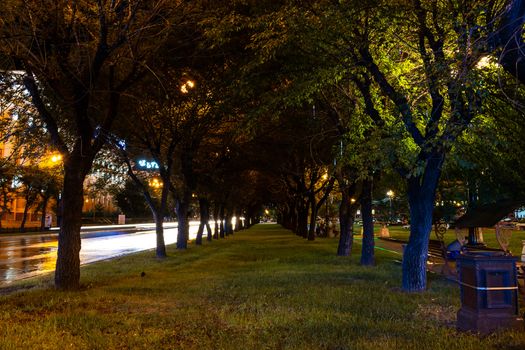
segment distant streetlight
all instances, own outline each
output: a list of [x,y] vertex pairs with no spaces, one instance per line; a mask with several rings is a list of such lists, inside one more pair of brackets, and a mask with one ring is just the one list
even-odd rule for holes
[[392,190],[388,190],[386,194],[389,199],[389,220],[391,223],[392,219],[392,200],[394,196],[394,192]]
[[188,80],[181,86],[180,91],[185,94],[189,92],[189,89],[191,89],[195,87],[195,82],[191,80]]
[[62,161],[62,155],[60,154],[55,154],[51,156],[51,161],[52,163],[56,163]]
[[149,186],[157,189],[162,187],[163,185],[163,183],[156,178],[154,178],[150,180],[148,184],[149,184]]

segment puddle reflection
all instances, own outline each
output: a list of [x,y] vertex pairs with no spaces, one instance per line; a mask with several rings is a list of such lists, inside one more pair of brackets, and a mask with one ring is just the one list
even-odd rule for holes
[[57,242],[57,238],[52,236],[37,236],[33,237],[26,237],[18,238],[14,237],[0,238],[0,282],[9,282],[21,278],[22,276],[41,271],[50,271],[54,269],[56,258]]

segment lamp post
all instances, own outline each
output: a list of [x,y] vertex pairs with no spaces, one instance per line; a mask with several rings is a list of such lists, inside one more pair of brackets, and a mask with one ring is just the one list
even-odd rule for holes
[[392,200],[394,196],[394,192],[392,190],[388,190],[388,192],[386,194],[389,199],[389,222],[393,221],[392,220]]

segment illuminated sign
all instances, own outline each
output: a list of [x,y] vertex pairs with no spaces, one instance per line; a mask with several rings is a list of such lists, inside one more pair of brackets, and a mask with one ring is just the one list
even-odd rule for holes
[[159,169],[159,166],[157,162],[151,160],[143,159],[138,159],[136,163],[136,166],[137,170],[150,171],[154,171]]

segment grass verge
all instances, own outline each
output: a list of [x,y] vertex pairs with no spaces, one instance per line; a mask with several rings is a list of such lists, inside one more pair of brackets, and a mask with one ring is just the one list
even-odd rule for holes
[[508,331],[485,337],[455,331],[455,314],[459,307],[459,293],[457,285],[435,276],[430,276],[429,290],[421,294],[406,294],[399,291],[401,274],[399,266],[391,261],[397,257],[386,251],[377,251],[377,267],[362,267],[358,265],[359,245],[351,258],[335,257],[336,239],[324,239],[308,242],[275,225],[258,225],[249,230],[237,233],[232,237],[200,247],[191,246],[186,252],[176,252],[170,246],[168,259],[155,260],[150,251],[82,267],[83,290],[76,292],[61,292],[52,290],[50,276],[16,284],[23,289],[0,297],[0,349],[258,349],[525,349],[525,332]]

